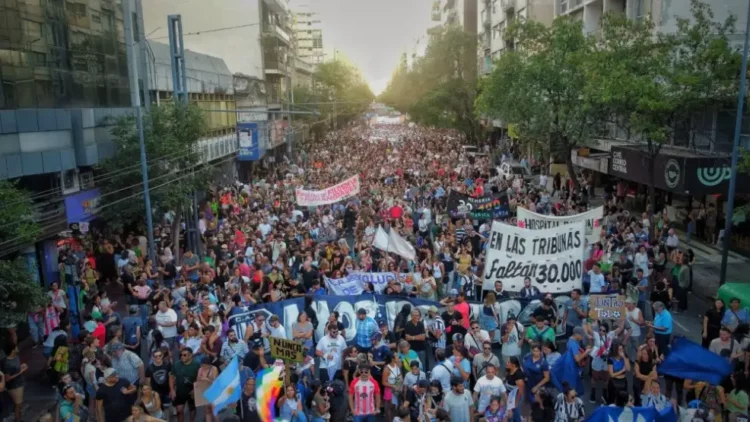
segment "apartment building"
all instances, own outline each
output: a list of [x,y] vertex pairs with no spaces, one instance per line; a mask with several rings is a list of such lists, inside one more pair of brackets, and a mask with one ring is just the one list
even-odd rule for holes
[[304,62],[315,66],[325,61],[325,57],[323,39],[323,31],[319,14],[311,10],[308,5],[300,5],[298,9],[293,12],[293,25],[294,37],[296,44],[296,56]]
[[480,0],[478,11],[480,54],[479,70],[482,75],[490,72],[492,68],[492,62],[498,58],[505,51],[513,48],[512,41],[504,39],[503,33],[516,19],[536,21],[550,26],[555,16],[555,0]]
[[477,6],[479,0],[442,0],[442,7],[441,22],[443,26],[453,25],[457,25],[461,27],[466,31],[474,34],[478,33],[478,26],[477,21],[478,17]]

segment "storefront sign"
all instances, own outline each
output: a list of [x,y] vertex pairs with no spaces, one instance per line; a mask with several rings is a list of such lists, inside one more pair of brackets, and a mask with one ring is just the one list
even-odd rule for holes
[[99,189],[92,189],[67,196],[64,200],[66,211],[66,216],[68,224],[92,221],[96,218],[95,214],[98,208],[99,204],[100,193]]
[[[716,158],[696,158],[687,158],[685,170],[685,188],[691,195],[727,194],[729,190],[729,183],[731,176],[730,157]],[[750,193],[750,176],[746,173],[737,173],[736,193]]]
[[271,356],[276,359],[281,359],[287,362],[301,363],[304,358],[304,348],[301,342],[274,337],[269,337],[269,341],[271,349]]
[[575,151],[571,151],[571,157],[573,164],[579,167],[588,169],[605,174],[608,173],[609,163],[609,159],[606,157],[585,157],[578,155],[577,151],[573,150]]
[[360,189],[359,175],[356,175],[336,185],[319,191],[314,191],[298,189],[296,193],[297,206],[317,206],[331,204],[341,201],[358,194]]
[[615,294],[591,294],[589,297],[589,317],[593,319],[620,319],[626,312],[625,304],[626,296]]
[[[663,150],[655,156],[653,166],[650,165],[651,159],[647,151],[639,149],[613,146],[609,167],[609,174],[627,180],[647,185],[651,185],[651,179],[656,188],[682,194],[685,193],[684,185],[685,166],[686,158],[669,155]],[[652,178],[650,172],[652,168],[654,173]]]
[[488,243],[483,285],[484,290],[493,290],[495,281],[501,281],[506,291],[513,292],[520,292],[524,285],[524,278],[529,277],[534,285],[543,293],[565,293],[581,287],[583,271],[582,261],[585,253],[585,237],[586,225],[584,220],[541,230],[528,230],[493,221],[491,234]]

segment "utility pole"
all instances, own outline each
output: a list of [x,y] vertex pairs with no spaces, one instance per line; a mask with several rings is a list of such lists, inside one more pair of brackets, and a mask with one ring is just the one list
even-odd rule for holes
[[137,55],[135,50],[135,46],[133,28],[133,16],[130,5],[130,0],[123,1],[124,23],[124,29],[126,40],[126,55],[129,67],[129,83],[131,102],[131,106],[135,109],[136,115],[136,122],[139,139],[141,167],[147,228],[148,254],[154,263],[155,261],[155,246],[153,234],[153,224],[148,171],[144,129],[143,124],[143,114],[141,104],[138,71]]
[[[168,31],[169,37],[173,87],[173,101],[176,103],[180,101],[187,106],[188,99],[186,69],[181,15],[168,15]],[[192,250],[202,259],[202,252],[199,227],[199,214],[198,207],[197,192],[192,192],[192,204],[189,208],[192,212],[185,216],[188,229],[188,234],[187,238],[191,240]]]
[[731,233],[735,196],[740,138],[745,98],[746,83],[748,59],[748,50],[750,42],[750,3],[747,11],[746,28],[740,77],[740,84],[737,105],[737,109],[731,166],[731,172],[724,231],[720,278],[720,286],[726,282],[729,246],[731,245]]

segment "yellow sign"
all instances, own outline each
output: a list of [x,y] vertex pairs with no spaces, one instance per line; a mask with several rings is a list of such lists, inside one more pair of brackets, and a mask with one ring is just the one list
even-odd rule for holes
[[301,342],[273,337],[269,337],[269,340],[271,348],[271,356],[276,359],[281,359],[287,362],[294,362],[301,363],[304,359],[304,348]]
[[624,317],[626,311],[625,304],[626,296],[615,294],[591,294],[589,297],[589,317],[593,319],[619,319]]

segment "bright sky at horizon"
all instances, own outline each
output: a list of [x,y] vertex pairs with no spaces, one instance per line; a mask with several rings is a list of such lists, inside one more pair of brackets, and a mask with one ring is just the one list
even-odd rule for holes
[[359,68],[375,94],[383,91],[399,61],[402,53],[406,51],[410,56],[418,38],[420,44],[426,43],[426,29],[436,25],[431,19],[432,0],[291,0],[290,5],[292,10],[309,10],[319,13],[323,32],[323,42],[326,53],[332,56],[335,48]]

